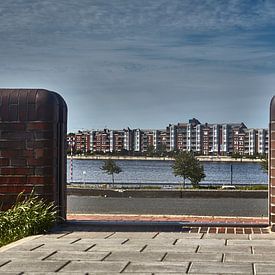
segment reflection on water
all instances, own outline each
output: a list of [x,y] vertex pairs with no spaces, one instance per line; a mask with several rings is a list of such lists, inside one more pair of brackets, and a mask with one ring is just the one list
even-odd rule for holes
[[[172,165],[172,161],[168,161],[118,160],[115,162],[122,168],[123,172],[115,176],[116,183],[133,183],[164,184],[175,184],[181,182],[181,178],[173,176]],[[100,168],[103,164],[103,160],[73,160],[73,182],[80,182],[103,183],[111,183],[111,177],[103,172]],[[232,163],[233,171],[232,176],[233,184],[267,184],[268,180],[267,174],[262,171],[259,163]],[[231,163],[213,162],[207,162],[203,163],[206,177],[202,183],[209,184],[207,183],[216,184],[231,184]],[[67,166],[68,180],[70,179],[69,160]]]

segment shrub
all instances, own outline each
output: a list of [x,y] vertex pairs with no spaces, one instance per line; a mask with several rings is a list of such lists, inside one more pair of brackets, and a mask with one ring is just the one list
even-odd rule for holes
[[34,191],[32,191],[31,195],[27,197],[26,195],[24,198],[24,194],[22,191],[18,196],[16,202],[9,210],[5,211],[0,211],[0,247],[6,244],[27,236],[44,233],[53,226],[57,218],[57,211],[56,207],[52,201],[52,203],[48,203],[44,200],[34,195]]

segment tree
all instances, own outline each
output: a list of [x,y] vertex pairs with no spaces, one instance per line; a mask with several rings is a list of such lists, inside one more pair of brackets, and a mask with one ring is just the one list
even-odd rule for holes
[[268,157],[267,154],[261,163],[261,166],[262,170],[266,173],[268,173]]
[[115,161],[111,159],[106,159],[108,160],[105,160],[102,167],[101,166],[101,170],[102,170],[109,175],[113,176],[112,177],[112,182],[114,186],[114,174],[118,174],[123,171],[122,170],[118,165],[117,165]]
[[173,171],[175,176],[179,176],[183,178],[183,187],[185,187],[185,182],[188,178],[193,186],[193,187],[198,186],[199,182],[205,177],[203,165],[201,165],[199,160],[195,158],[194,154],[192,152],[188,152],[184,151],[179,153],[175,156],[175,161],[173,167],[172,165]]

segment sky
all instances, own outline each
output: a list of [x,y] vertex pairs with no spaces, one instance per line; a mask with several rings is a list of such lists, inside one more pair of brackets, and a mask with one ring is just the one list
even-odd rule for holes
[[42,88],[58,92],[68,104],[68,130],[99,129],[106,127],[111,129],[136,128],[164,128],[170,123],[186,122],[195,116],[202,123],[217,123],[244,122],[248,127],[263,128],[268,127],[269,104],[275,90],[275,1],[270,0],[116,0],[8,0],[0,2],[0,86],[4,88]]

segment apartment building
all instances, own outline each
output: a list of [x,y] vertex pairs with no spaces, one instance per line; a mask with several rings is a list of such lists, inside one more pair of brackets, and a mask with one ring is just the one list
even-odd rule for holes
[[197,119],[193,118],[186,123],[170,124],[164,129],[133,129],[128,128],[121,130],[111,130],[107,129],[94,131],[81,131],[72,135],[68,135],[67,141],[74,144],[74,151],[82,151],[83,153],[92,152],[102,152],[106,153],[113,152],[138,152],[143,153],[153,148],[156,151],[165,151],[169,152],[178,151],[192,151],[200,155],[231,155],[235,153],[245,155],[266,154],[268,151],[268,129],[248,129],[244,123],[230,123],[212,124],[206,123],[202,124]]

